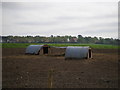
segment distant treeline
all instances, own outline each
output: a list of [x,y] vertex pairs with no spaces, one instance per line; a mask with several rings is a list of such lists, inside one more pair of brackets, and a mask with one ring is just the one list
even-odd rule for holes
[[1,36],[1,40],[0,41],[4,43],[79,43],[94,44],[107,44],[118,45],[120,40],[118,39],[109,38],[105,38],[99,37],[100,38],[96,37],[89,37],[91,36],[87,37],[84,37],[81,35],[76,36],[78,37],[74,36],[55,36],[51,35],[50,37],[40,36]]

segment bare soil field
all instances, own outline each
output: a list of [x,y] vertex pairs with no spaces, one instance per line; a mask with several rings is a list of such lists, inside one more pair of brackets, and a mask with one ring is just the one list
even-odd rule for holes
[[[93,57],[92,59],[88,59],[74,60],[75,59],[69,60],[65,60],[64,56],[54,55],[25,55],[25,48],[3,48],[2,53],[2,87],[5,88],[117,88],[118,86],[118,51],[114,49],[93,49]],[[58,52],[58,50],[55,51]]]

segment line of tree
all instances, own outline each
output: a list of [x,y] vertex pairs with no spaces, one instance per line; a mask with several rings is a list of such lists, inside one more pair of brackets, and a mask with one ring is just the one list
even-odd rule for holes
[[81,35],[76,36],[78,37],[74,36],[66,36],[68,35],[64,36],[55,36],[51,35],[50,37],[42,36],[0,36],[1,38],[1,42],[6,43],[80,43],[95,44],[110,44],[115,45],[119,44],[120,39],[119,41],[119,39],[108,38],[104,38],[100,37],[99,38],[97,37],[93,37],[87,36],[89,37],[84,37]]

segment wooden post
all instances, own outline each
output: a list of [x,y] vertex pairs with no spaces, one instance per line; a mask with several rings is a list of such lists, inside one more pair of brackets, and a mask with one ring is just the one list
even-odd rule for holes
[[55,70],[51,69],[50,69],[48,73],[48,88],[52,88],[53,86],[53,71]]

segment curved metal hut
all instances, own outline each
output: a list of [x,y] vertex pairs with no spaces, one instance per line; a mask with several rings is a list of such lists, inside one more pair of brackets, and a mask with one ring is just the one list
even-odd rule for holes
[[24,53],[29,54],[33,54],[38,55],[40,50],[41,50],[44,45],[30,45],[26,48],[26,52]]
[[92,55],[91,48],[89,48],[89,46],[82,47],[78,46],[80,47],[76,46],[68,46],[66,49],[65,55],[65,59],[83,59],[84,58],[89,59],[87,58],[92,58]]
[[39,55],[40,53],[41,50],[43,54],[48,54],[48,50],[49,46],[47,45],[29,45],[26,49],[25,55],[26,54],[32,54]]

